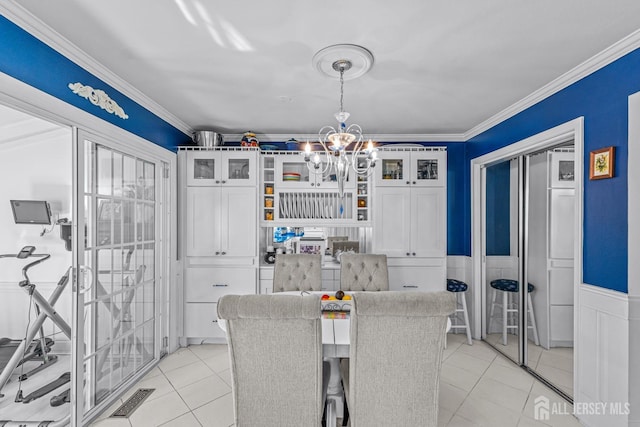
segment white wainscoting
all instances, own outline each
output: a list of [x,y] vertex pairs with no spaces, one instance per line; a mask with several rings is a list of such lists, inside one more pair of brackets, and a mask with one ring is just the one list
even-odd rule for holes
[[[617,414],[610,410],[620,407],[621,412],[625,412],[625,405],[629,400],[629,302],[626,294],[582,283],[579,289],[579,304],[577,332],[575,395],[574,396],[576,414],[583,425],[615,427],[628,425],[628,413]],[[600,404],[607,403],[603,414],[595,414],[590,405]]]

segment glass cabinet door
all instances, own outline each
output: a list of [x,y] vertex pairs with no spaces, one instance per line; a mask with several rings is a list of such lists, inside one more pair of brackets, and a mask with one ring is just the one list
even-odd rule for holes
[[223,169],[221,172],[221,184],[244,185],[254,185],[257,181],[257,159],[256,152],[230,151],[221,153],[221,162]]
[[431,151],[422,153],[412,153],[411,162],[411,184],[418,186],[443,186],[445,182],[446,172],[446,151]]
[[219,184],[221,179],[221,173],[219,165],[219,153],[204,151],[187,152],[187,185],[192,186],[206,186]]
[[407,152],[387,152],[381,151],[379,154],[380,164],[375,167],[375,177],[376,185],[381,186],[405,186],[410,184],[411,174],[410,176],[411,153]]

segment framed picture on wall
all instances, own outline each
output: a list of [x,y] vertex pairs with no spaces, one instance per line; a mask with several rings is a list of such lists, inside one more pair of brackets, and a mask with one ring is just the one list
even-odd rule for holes
[[612,178],[614,175],[614,167],[615,147],[611,146],[590,152],[590,180]]

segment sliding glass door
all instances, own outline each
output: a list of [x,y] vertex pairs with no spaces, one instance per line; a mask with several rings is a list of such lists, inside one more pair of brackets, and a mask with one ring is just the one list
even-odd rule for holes
[[111,397],[159,357],[160,346],[158,313],[159,281],[162,248],[158,242],[161,219],[159,199],[163,164],[157,161],[119,149],[115,145],[78,130],[74,156],[79,169],[75,185],[78,199],[75,215],[75,247],[74,258],[77,275],[74,297],[73,317],[75,334],[73,342],[74,368],[72,401],[76,404],[72,416],[75,425],[81,425],[101,404],[106,405]]

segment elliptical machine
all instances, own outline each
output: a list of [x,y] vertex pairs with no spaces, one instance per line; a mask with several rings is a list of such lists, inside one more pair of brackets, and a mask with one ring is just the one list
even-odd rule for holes
[[[38,367],[20,376],[19,381],[25,380],[31,375],[49,366],[57,360],[56,356],[48,354],[53,341],[45,337],[43,327],[45,320],[50,318],[70,340],[71,338],[71,328],[66,322],[56,311],[54,306],[68,283],[71,269],[68,269],[58,282],[55,289],[48,300],[41,295],[28,277],[28,270],[50,258],[50,254],[35,254],[35,246],[25,246],[16,254],[8,254],[0,255],[0,258],[16,258],[21,259],[36,258],[35,261],[29,263],[22,268],[22,275],[24,279],[18,285],[35,301],[36,320],[31,323],[24,337],[15,348],[11,357],[4,366],[0,374],[0,398],[5,396],[1,393],[4,387],[17,367],[29,360],[35,360],[40,357],[42,362]],[[47,393],[52,390],[44,392],[46,387],[54,385],[52,383],[30,394],[27,398],[22,398],[21,389],[16,397],[16,402],[30,401]],[[38,333],[40,337],[38,341],[33,341]],[[5,339],[5,345],[10,344],[11,340]],[[25,357],[32,354],[29,358]],[[63,385],[59,384],[56,388]]]

